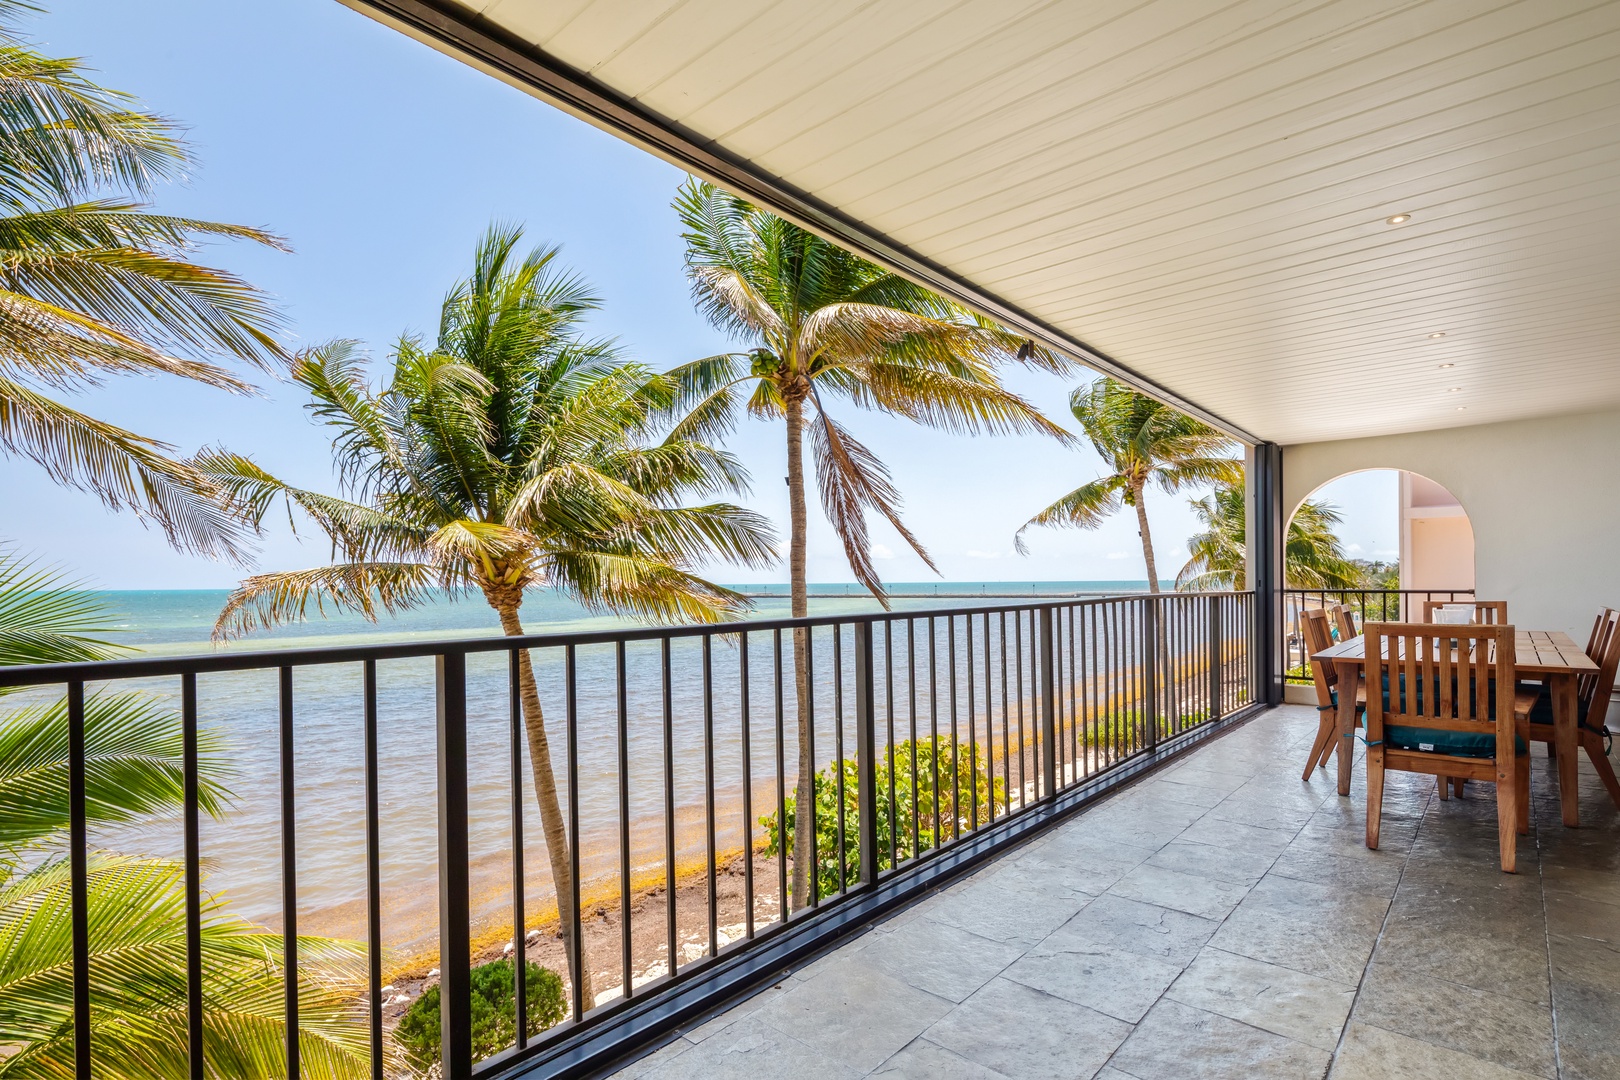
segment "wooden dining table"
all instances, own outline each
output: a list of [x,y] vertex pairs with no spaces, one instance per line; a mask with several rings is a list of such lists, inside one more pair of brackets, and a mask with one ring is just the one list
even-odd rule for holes
[[[1562,820],[1567,827],[1579,826],[1578,795],[1578,740],[1577,677],[1598,672],[1599,668],[1569,635],[1561,631],[1515,630],[1515,665],[1518,678],[1549,684],[1554,717],[1554,734]],[[1338,693],[1337,793],[1349,795],[1357,714],[1356,693]],[[1313,661],[1335,665],[1339,688],[1357,687],[1365,670],[1364,638],[1359,636],[1338,643],[1310,657]]]

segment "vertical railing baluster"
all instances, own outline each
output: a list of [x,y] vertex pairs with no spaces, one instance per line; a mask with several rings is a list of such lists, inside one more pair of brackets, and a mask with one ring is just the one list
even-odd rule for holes
[[967,726],[969,762],[969,831],[978,831],[978,760],[976,731],[977,725],[975,683],[975,668],[973,616],[969,613],[963,619],[965,629]]
[[818,810],[814,796],[816,767],[814,702],[815,694],[815,671],[813,658],[814,628],[806,628],[803,633],[804,641],[806,700],[806,715],[801,721],[807,745],[810,777],[805,782],[811,796],[808,810],[809,840],[807,847],[811,854],[811,864],[806,869],[809,905],[813,909],[818,907],[821,899],[817,857],[819,838]]
[[885,688],[887,736],[886,747],[888,768],[887,789],[889,827],[889,868],[897,868],[899,864],[898,844],[900,809],[896,800],[896,761],[894,715],[893,620],[884,620]]
[[369,1014],[370,1070],[372,1080],[384,1080],[384,1043],[382,987],[382,911],[380,895],[380,794],[378,732],[377,661],[369,658],[362,664],[366,838],[367,961]]
[[941,813],[942,793],[940,787],[939,761],[940,741],[938,722],[937,637],[936,617],[928,616],[929,688],[929,706],[931,737],[931,754],[933,821],[932,850],[938,850],[942,840],[942,824]]
[[1142,653],[1142,677],[1145,719],[1145,733],[1146,749],[1150,752],[1156,752],[1159,735],[1159,697],[1158,674],[1160,656],[1158,645],[1161,621],[1160,601],[1151,597],[1140,602],[1142,639],[1140,646]]
[[[1014,664],[1016,687],[1018,743],[1020,750],[1018,757],[1018,785],[1020,810],[1027,804],[1026,790],[1028,781],[1027,777],[1026,758],[1030,751],[1025,724],[1023,633],[1024,611],[1014,612],[1013,628],[1014,632]],[[1008,781],[1010,785],[1012,779],[1009,773]]]
[[288,1080],[298,1080],[301,1071],[300,1054],[297,927],[296,846],[294,720],[293,675],[291,666],[279,667],[279,677],[281,857],[283,928],[284,1024],[284,1048]]
[[1055,798],[1058,782],[1056,752],[1056,706],[1054,676],[1053,607],[1041,607],[1038,650],[1040,661],[1040,708],[1042,768],[1044,786],[1043,797],[1047,799]]
[[790,884],[786,868],[787,848],[786,842],[788,817],[786,807],[785,752],[784,675],[783,636],[780,628],[773,631],[774,706],[777,803],[777,836],[776,840],[780,921],[786,923],[790,914]]
[[571,974],[571,1006],[575,1021],[582,1019],[586,1008],[594,1006],[594,1001],[586,1002],[584,995],[584,967],[586,958],[583,946],[583,919],[581,911],[580,862],[581,838],[579,804],[577,646],[571,642],[564,646],[565,754],[568,794],[568,847],[570,870],[569,906],[563,917],[569,923],[567,957]]
[[915,619],[908,617],[906,621],[906,644],[908,691],[909,734],[911,746],[910,790],[911,804],[908,830],[911,846],[911,857],[915,859],[921,856],[920,783],[918,752],[918,725],[915,638]]
[[671,640],[667,634],[660,637],[660,649],[664,787],[664,834],[667,965],[669,975],[675,975],[679,966],[676,887],[674,759]]
[[466,714],[466,657],[461,652],[439,654],[436,666],[438,788],[438,847],[441,1056],[445,1080],[469,1080],[473,1063],[471,989],[469,828],[467,735]]
[[198,753],[198,710],[196,674],[189,671],[181,676],[182,700],[182,798],[184,839],[188,1070],[191,1080],[203,1080],[206,1073],[205,1062],[201,925],[201,886]]
[[847,868],[846,797],[843,764],[845,752],[843,691],[842,624],[836,623],[831,627],[833,639],[832,660],[834,704],[834,770],[836,837],[836,856],[840,893],[848,889]]
[[873,624],[869,619],[853,623],[855,658],[855,715],[857,730],[857,818],[860,883],[863,887],[872,888],[878,883],[880,862],[878,847],[875,712],[873,677],[874,650],[871,638]]
[[705,835],[708,947],[708,953],[711,958],[718,955],[718,906],[716,858],[714,710],[712,653],[713,634],[705,633],[702,637],[702,691],[705,798]]
[[632,915],[629,775],[630,771],[626,642],[622,640],[615,643],[616,717],[618,760],[618,813],[619,835],[622,998],[626,1000],[633,998]]
[[740,747],[742,762],[742,815],[744,892],[745,910],[744,931],[746,939],[752,939],[755,933],[754,860],[752,793],[751,720],[749,650],[749,632],[743,631],[740,635],[739,647],[740,713],[741,718]]
[[71,931],[73,1026],[76,1080],[89,1080],[92,1076],[92,1037],[89,921],[88,912],[89,870],[87,807],[85,688],[82,680],[73,680],[67,686],[69,782],[70,912]]
[[[993,823],[995,818],[994,793],[995,749],[990,625],[989,614],[985,612],[981,619],[983,662],[985,745],[986,782],[989,786],[987,820]],[[978,782],[978,775],[975,768],[975,789]],[[975,806],[977,803],[977,795],[975,791]]]
[[949,678],[949,714],[951,737],[951,776],[952,790],[951,813],[951,836],[953,840],[959,839],[961,825],[959,748],[960,744],[959,735],[955,616],[946,616],[948,674]]
[[1010,813],[1012,808],[1010,793],[1012,778],[1010,750],[1010,736],[1011,732],[1009,670],[1007,631],[1007,613],[1003,610],[999,615],[999,633],[998,637],[1001,663],[1000,668],[1001,680],[1002,758],[1003,790],[1006,797],[1004,812]]
[[1207,619],[1207,643],[1209,670],[1209,704],[1206,714],[1206,721],[1216,721],[1222,716],[1222,672],[1224,667],[1221,619],[1222,597],[1218,595],[1211,595],[1204,598],[1208,608]]
[[[521,703],[521,668],[518,649],[508,651],[508,716],[510,813],[513,928],[515,1045],[519,1050],[527,1046],[527,944],[523,808],[524,795],[523,772],[523,737]],[[370,677],[375,678],[374,665]]]

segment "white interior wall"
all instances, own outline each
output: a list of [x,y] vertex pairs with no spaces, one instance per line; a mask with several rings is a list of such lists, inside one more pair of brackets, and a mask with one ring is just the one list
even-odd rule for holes
[[1620,606],[1620,491],[1614,472],[1620,465],[1620,410],[1359,439],[1291,445],[1283,449],[1284,502],[1289,514],[1320,485],[1345,473],[1374,468],[1409,469],[1445,486],[1463,506],[1474,533],[1476,587],[1481,598],[1506,599],[1515,625],[1566,630],[1583,643],[1599,606]]

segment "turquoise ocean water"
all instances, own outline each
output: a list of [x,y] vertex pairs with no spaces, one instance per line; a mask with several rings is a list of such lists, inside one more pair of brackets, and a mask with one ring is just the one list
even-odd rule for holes
[[[678,854],[683,862],[703,858],[706,761],[712,752],[719,849],[736,849],[743,840],[745,772],[752,774],[750,821],[770,811],[775,799],[777,735],[774,634],[750,634],[746,656],[735,638],[721,639],[707,652],[691,638],[673,643],[670,736]],[[364,827],[361,671],[357,664],[331,664],[295,669],[296,859],[301,931],[363,936]],[[620,796],[628,803],[634,872],[651,873],[662,865],[664,832],[664,720],[659,647],[649,642],[625,650],[627,774],[620,771],[617,661],[613,646],[580,647],[575,668],[582,878],[587,886],[617,881]],[[199,716],[226,748],[216,766],[234,796],[226,816],[203,827],[209,890],[224,895],[237,913],[272,926],[281,924],[280,758],[277,674],[272,670],[199,677]],[[436,771],[432,660],[398,660],[379,664],[379,756],[385,940],[401,955],[430,950],[436,914]],[[216,650],[299,648],[497,635],[495,615],[478,598],[437,603],[374,625],[357,616],[332,616],[217,646],[209,635],[227,593],[221,591],[121,591],[102,593],[121,644],[137,654],[172,655]],[[475,900],[482,920],[493,925],[503,919],[511,880],[511,749],[507,655],[497,651],[469,661],[469,733]],[[898,612],[1013,603],[1042,596],[1143,591],[1145,581],[893,584]],[[925,674],[905,666],[908,632],[919,657],[926,652],[926,620],[896,630],[894,680],[903,713],[914,691],[921,716],[942,714],[955,691],[965,712],[969,673],[964,655],[949,664],[945,637],[935,638],[944,675],[930,688]],[[816,704],[817,761],[853,752],[853,732],[839,730],[833,660],[852,689],[848,632],[836,643],[829,630],[814,637],[812,661],[822,695]],[[591,613],[556,593],[536,590],[524,602],[525,627],[532,633],[573,632],[631,625],[620,619]],[[556,772],[567,776],[563,651],[549,648],[534,653]],[[544,905],[550,887],[526,748],[521,750],[527,890],[531,905]],[[179,856],[179,822],[167,821],[97,837],[107,849]],[[813,616],[877,611],[876,602],[848,585],[814,588]],[[784,650],[783,756],[791,791],[795,727],[790,644]],[[750,619],[787,617],[785,588],[747,587],[757,593]],[[159,678],[141,688],[178,705],[177,680]],[[889,679],[885,642],[875,641],[880,687]],[[988,630],[999,643],[1001,623],[993,621]],[[743,768],[744,739],[752,768]]]

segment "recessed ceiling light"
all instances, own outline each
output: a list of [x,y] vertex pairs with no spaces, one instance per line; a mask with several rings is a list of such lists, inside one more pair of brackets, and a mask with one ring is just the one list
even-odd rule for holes
[[1443,363],[1438,365],[1438,369],[1450,369],[1456,366],[1454,363]]
[[1450,387],[1447,392],[1453,392],[1453,393],[1462,391],[1463,387]]
[[1466,406],[1458,406],[1456,411],[1466,411]]
[[1428,338],[1433,339],[1445,338],[1446,334],[1445,332],[1436,332],[1430,334]]
[[1401,213],[1386,218],[1386,224],[1391,225],[1400,225],[1410,220],[1412,215],[1408,213]]

